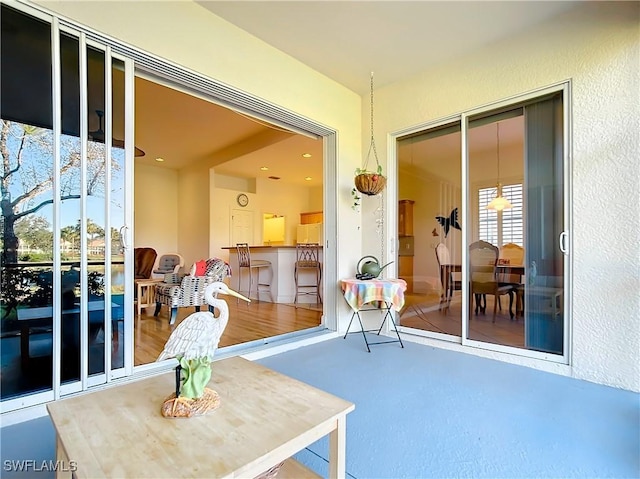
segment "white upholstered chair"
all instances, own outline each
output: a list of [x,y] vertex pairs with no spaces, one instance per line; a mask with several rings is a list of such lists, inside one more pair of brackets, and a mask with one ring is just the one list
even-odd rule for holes
[[171,253],[167,254],[164,254],[159,257],[157,266],[153,271],[153,278],[163,278],[167,274],[174,273],[178,273],[184,265],[184,259],[180,254],[176,253]]

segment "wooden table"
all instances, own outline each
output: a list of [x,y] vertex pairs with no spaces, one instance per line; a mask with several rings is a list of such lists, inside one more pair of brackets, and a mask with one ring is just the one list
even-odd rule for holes
[[[329,473],[332,478],[345,478],[346,415],[355,409],[354,404],[242,358],[235,357],[213,362],[213,375],[209,386],[221,395],[221,407],[207,415],[185,419],[168,419],[160,415],[162,401],[175,389],[174,372],[47,404],[47,408],[57,434],[57,457],[64,465],[75,464],[74,477],[143,478],[254,478],[327,434],[329,438]],[[277,478],[287,470],[296,478],[318,477],[290,458]],[[57,477],[70,477],[70,473],[59,472]]]
[[[348,336],[353,319],[357,316],[368,352],[370,352],[370,345],[383,344],[394,342],[399,342],[402,348],[404,347],[396,326],[391,310],[400,311],[404,305],[404,293],[407,287],[406,281],[402,279],[374,279],[368,280],[344,279],[340,282],[345,299],[353,311],[351,319],[344,337]],[[385,311],[380,327],[376,330],[365,330],[360,315],[362,311],[381,310]],[[397,336],[397,340],[369,342],[365,333],[375,331],[380,334],[388,317]]]
[[155,285],[164,281],[164,279],[158,278],[149,278],[145,279],[136,279],[135,282],[137,289],[137,312],[139,316],[143,308],[155,306]]

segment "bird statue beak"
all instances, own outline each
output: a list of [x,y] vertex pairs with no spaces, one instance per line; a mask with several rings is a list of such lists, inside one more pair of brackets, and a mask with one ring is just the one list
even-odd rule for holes
[[251,300],[243,295],[229,288],[228,286],[224,285],[219,292],[225,294],[231,295],[243,300],[249,303],[251,302]]

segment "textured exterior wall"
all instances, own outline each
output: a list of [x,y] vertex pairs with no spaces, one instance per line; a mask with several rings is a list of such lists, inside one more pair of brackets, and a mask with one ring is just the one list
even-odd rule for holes
[[[635,2],[586,2],[563,16],[541,26],[420,75],[376,91],[377,136],[396,131],[569,79],[572,85],[571,180],[571,224],[570,235],[573,278],[571,285],[571,351],[569,367],[481,351],[472,352],[634,391],[640,391],[640,196],[640,138],[640,53],[639,4]],[[368,118],[368,105],[363,104],[362,118]],[[439,345],[447,348],[462,349],[457,345]]]

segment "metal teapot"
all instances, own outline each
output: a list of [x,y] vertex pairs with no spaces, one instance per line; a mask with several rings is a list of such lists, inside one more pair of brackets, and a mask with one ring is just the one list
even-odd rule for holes
[[[381,267],[377,258],[373,256],[363,256],[359,261],[357,265],[357,271],[358,275],[371,276],[376,279],[380,274],[384,268],[394,262],[392,261]],[[369,259],[374,261],[364,261]]]

